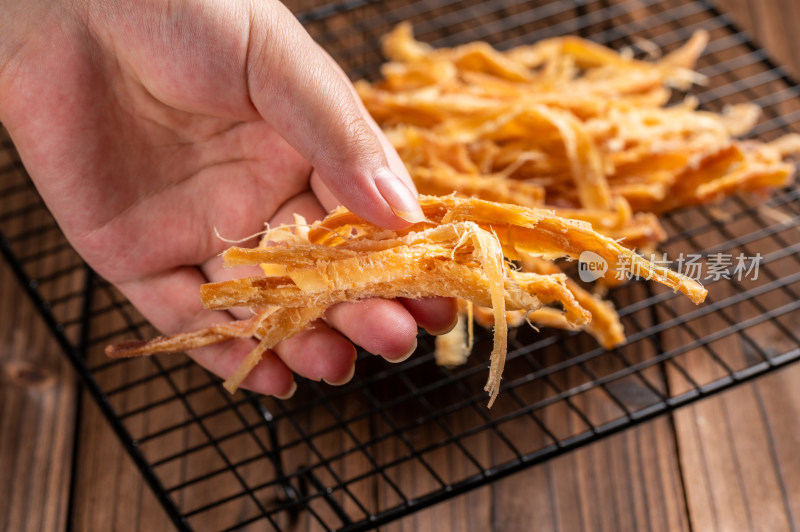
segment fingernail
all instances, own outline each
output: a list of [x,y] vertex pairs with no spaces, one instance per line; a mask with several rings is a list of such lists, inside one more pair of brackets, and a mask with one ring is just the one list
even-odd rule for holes
[[279,398],[277,399],[285,400],[289,399],[294,396],[297,390],[297,384],[294,380],[290,389],[285,395],[280,395],[274,394],[274,397]]
[[334,386],[341,386],[349,382],[353,378],[355,370],[355,365],[352,365],[350,369],[349,374],[342,379],[334,382],[323,379],[327,384]]
[[399,363],[403,362],[409,358],[414,354],[417,349],[418,343],[416,338],[414,344],[410,351],[398,358],[390,359],[386,359],[392,363]]
[[439,336],[447,333],[454,329],[458,322],[458,315],[456,315],[452,322],[447,326],[443,329],[434,331],[426,328],[425,330],[431,335],[435,336]]
[[417,198],[397,176],[387,168],[381,168],[376,172],[375,179],[376,186],[378,190],[395,214],[401,218],[411,223],[418,223],[424,221],[425,217],[421,209]]

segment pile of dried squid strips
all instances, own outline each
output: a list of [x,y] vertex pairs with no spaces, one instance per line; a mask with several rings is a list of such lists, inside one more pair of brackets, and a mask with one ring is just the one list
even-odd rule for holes
[[[699,30],[681,47],[655,61],[634,60],[628,50],[621,53],[577,37],[554,38],[500,52],[482,41],[451,48],[435,49],[414,39],[410,25],[404,22],[383,38],[383,52],[389,61],[381,67],[382,79],[375,83],[357,82],[356,87],[364,103],[399,152],[421,193],[460,195],[513,204],[553,209],[557,215],[590,222],[595,230],[647,255],[666,235],[657,215],[682,206],[710,202],[740,191],[759,191],[788,184],[795,168],[784,159],[800,152],[800,137],[791,133],[769,143],[736,140],[757,124],[761,110],[752,102],[728,106],[720,113],[697,110],[697,100],[689,95],[673,105],[688,88],[705,80],[692,69],[708,41],[708,33]],[[608,349],[625,341],[621,323],[609,303],[594,302],[593,320],[584,328]],[[527,315],[527,319],[540,326],[574,328],[559,313],[547,308]],[[554,262],[528,261],[521,266],[542,273],[558,273],[561,269]],[[460,362],[444,337],[438,359]],[[492,313],[479,307],[474,313],[479,323],[491,327]],[[526,317],[518,312],[507,315],[510,323],[521,324]],[[622,280],[621,275],[602,280],[606,287]],[[654,56],[660,52],[650,43],[641,44]],[[588,298],[575,284],[573,290]]]
[[676,89],[683,91],[704,79],[692,70],[709,37],[701,30],[679,49],[655,62],[638,61],[587,40],[571,37],[555,38],[501,52],[480,41],[449,49],[434,49],[413,39],[410,25],[402,24],[384,38],[384,53],[390,60],[382,66],[383,79],[375,83],[360,81],[355,85],[366,106],[398,150],[422,194],[459,194],[532,207],[551,206],[559,215],[588,221],[612,238],[625,238],[627,247],[638,247],[664,238],[656,215],[683,206],[707,202],[740,191],[785,186],[794,168],[782,159],[800,151],[798,135],[787,135],[769,143],[735,140],[756,125],[761,110],[752,102],[728,106],[721,114],[697,110],[697,100],[689,95],[679,103],[667,106]]
[[321,318],[330,305],[373,297],[459,296],[469,314],[469,339],[460,326],[437,343],[437,360],[444,364],[462,363],[470,348],[472,315],[482,324],[494,327],[494,343],[487,386],[491,407],[499,391],[509,327],[527,321],[542,326],[585,329],[607,349],[625,341],[624,331],[613,306],[563,274],[555,259],[577,259],[583,251],[592,251],[607,261],[611,275],[620,263],[634,264],[643,275],[701,302],[707,291],[697,282],[645,259],[629,249],[649,249],[665,236],[656,214],[679,206],[708,201],[741,190],[757,190],[786,184],[794,168],[783,159],[800,148],[798,139],[791,135],[767,144],[733,139],[754,125],[759,110],[751,104],[736,105],[720,115],[696,110],[692,98],[666,108],[672,88],[685,89],[700,78],[691,70],[708,37],[698,32],[685,46],[655,62],[637,61],[587,41],[565,36],[499,53],[483,42],[438,51],[414,40],[409,25],[402,24],[384,39],[384,50],[390,61],[382,67],[383,80],[374,84],[356,83],[360,96],[401,155],[417,185],[426,220],[403,231],[385,231],[340,208],[321,221],[269,229],[256,249],[232,247],[222,255],[227,266],[261,264],[264,276],[203,285],[200,295],[207,309],[250,307],[253,317],[188,333],[109,346],[105,352],[112,357],[183,351],[240,337],[256,337],[259,343],[224,385],[233,393],[267,350]]

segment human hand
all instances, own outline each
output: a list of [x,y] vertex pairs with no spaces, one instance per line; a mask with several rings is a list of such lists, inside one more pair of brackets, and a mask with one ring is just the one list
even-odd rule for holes
[[[313,221],[340,202],[372,223],[396,230],[422,218],[414,188],[399,158],[364,110],[346,77],[277,0],[203,2],[199,0],[118,2],[28,0],[7,5],[0,42],[0,115],[42,196],[72,245],[98,273],[117,286],[158,329],[170,334],[231,320],[231,314],[205,311],[199,299],[199,284],[231,278],[217,256],[226,246],[213,232],[235,239],[261,231],[263,224],[291,223],[294,211]],[[283,342],[267,355],[242,386],[262,393],[284,396],[293,391],[293,373],[338,384],[352,376],[356,344],[389,360],[401,360],[416,347],[416,325],[438,333],[453,326],[456,305],[450,298],[423,301],[374,300],[334,306],[315,327]],[[245,340],[193,351],[193,359],[221,377],[228,377],[254,344]]]

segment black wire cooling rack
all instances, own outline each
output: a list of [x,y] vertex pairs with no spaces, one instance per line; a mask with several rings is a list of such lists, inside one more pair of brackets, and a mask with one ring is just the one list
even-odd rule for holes
[[[362,530],[372,528],[516,472],[796,360],[800,355],[800,224],[800,190],[792,186],[767,198],[732,197],[719,205],[680,210],[662,218],[670,236],[661,248],[671,256],[694,251],[707,259],[717,254],[760,258],[757,278],[707,280],[709,299],[699,308],[667,291],[637,281],[612,290],[609,297],[617,306],[629,338],[625,346],[606,352],[584,334],[519,329],[511,339],[503,389],[493,409],[488,411],[483,387],[491,338],[480,337],[469,364],[452,372],[433,364],[431,339],[422,334],[417,355],[399,365],[388,365],[376,357],[362,356],[355,379],[341,389],[304,381],[294,399],[284,402],[242,393],[230,397],[216,380],[181,355],[114,361],[104,358],[103,347],[112,342],[155,333],[118,292],[91,272],[69,246],[33,188],[8,137],[4,134],[0,159],[0,249],[178,529],[288,528],[301,516],[316,529]],[[707,109],[720,110],[727,104],[752,100],[763,108],[763,118],[751,135],[767,140],[799,129],[800,101],[796,84],[713,5],[705,2],[637,0],[613,2],[531,2],[488,0],[351,0],[297,13],[309,31],[354,78],[375,76],[379,66],[378,38],[400,21],[411,20],[419,38],[438,46],[483,39],[502,49],[561,34],[577,34],[614,47],[632,47],[646,39],[668,51],[687,40],[695,29],[708,29],[712,39],[698,66],[709,82],[693,92]]]

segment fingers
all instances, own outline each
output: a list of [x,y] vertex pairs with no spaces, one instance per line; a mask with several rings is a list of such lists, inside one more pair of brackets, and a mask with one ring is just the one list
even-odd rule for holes
[[[317,381],[323,380],[331,384],[343,384],[350,380],[354,372],[356,353],[352,343],[320,321],[310,328],[279,343],[271,354],[276,360],[269,362],[280,362],[291,371],[306,378]],[[300,214],[310,220],[315,220],[324,216],[325,212],[312,192],[307,191],[294,196],[280,206],[270,221],[271,226],[294,223],[294,213]],[[259,275],[262,271],[257,267],[238,267],[234,269],[223,269],[221,257],[213,257],[200,266],[207,279],[215,282],[250,275]],[[250,311],[246,309],[229,309],[239,320],[248,317]],[[259,386],[266,377],[257,376],[251,381],[250,376],[243,384]],[[265,363],[256,367],[260,369]]]
[[322,322],[318,321],[311,327],[281,342],[276,346],[275,351],[278,356],[292,371],[309,379],[317,381],[323,380],[334,385],[340,385],[349,381],[354,373],[356,357],[356,351],[352,343]]
[[[241,387],[258,393],[280,397],[290,396],[294,389],[294,373],[316,381],[323,380],[331,384],[344,384],[353,376],[356,353],[352,343],[320,321],[313,327],[279,343],[274,350],[265,352],[259,363],[243,382]],[[231,317],[228,313],[205,310],[200,302],[199,287],[206,278],[196,269],[186,267],[163,275],[122,284],[120,288],[129,300],[159,329],[167,333],[194,330],[229,321]],[[255,340],[237,340],[193,350],[188,354],[201,366],[224,379],[232,375],[256,344]]]
[[456,325],[457,319],[458,304],[455,298],[434,297],[430,298],[415,300],[411,299],[401,299],[399,300],[418,324],[431,334],[438,335],[448,332]]
[[[413,351],[416,345],[417,324],[433,334],[440,334],[451,329],[456,322],[457,304],[454,298],[431,298],[422,300],[403,299],[399,301],[371,300],[358,303],[337,305],[328,310],[326,321],[354,343],[373,353],[381,355],[392,361],[402,360]],[[288,340],[289,344],[298,349],[286,348],[283,342],[277,353],[292,370],[309,378],[338,382],[338,376],[344,370],[340,363],[347,358],[349,351],[340,344],[344,337],[317,324],[315,333],[304,336],[304,342],[308,341],[310,346],[299,347],[293,338]],[[301,214],[310,221],[323,218],[325,210],[318,200],[320,193],[307,191],[292,198],[283,205],[269,223],[274,226],[283,223],[294,223],[293,213]],[[311,343],[317,332],[320,339],[326,338],[330,348],[337,353],[326,361],[321,342]],[[204,265],[204,270],[210,279],[216,280],[217,276],[231,277],[231,270],[220,274]],[[320,374],[321,368],[314,365],[318,362],[331,364],[330,372],[327,376]],[[314,355],[297,357],[293,353],[305,350]]]
[[346,336],[354,343],[369,352],[379,355],[392,362],[399,362],[409,357],[416,348],[417,324],[412,315],[396,300],[369,299],[356,303],[340,303],[328,309],[325,316],[326,322]]
[[[284,396],[292,394],[294,373],[316,381],[323,380],[331,384],[343,384],[352,378],[356,356],[352,342],[393,362],[405,360],[416,348],[417,324],[435,333],[445,331],[452,327],[456,310],[455,300],[447,298],[433,298],[426,300],[404,300],[400,301],[372,300],[337,305],[328,310],[326,317],[328,324],[319,321],[311,328],[281,342],[273,351],[265,353],[261,361],[241,386],[260,393]],[[123,283],[121,288],[126,295],[157,327],[167,332],[192,330],[231,320],[228,313],[205,311],[198,297],[199,285],[207,280],[216,281],[260,273],[221,269],[218,256],[201,265],[201,270],[184,268],[142,280]],[[230,376],[255,345],[253,341],[236,340],[222,345],[195,350],[190,354],[199,364],[223,378]],[[313,219],[323,216],[324,210],[312,193],[307,191],[292,198],[279,208],[271,224],[293,222],[292,214],[296,212]],[[249,317],[248,309],[231,309],[238,319]]]
[[[155,327],[167,334],[204,328],[216,324],[231,321],[229,313],[209,311],[203,308],[199,295],[199,286],[206,280],[198,269],[191,267],[183,267],[151,277],[123,283],[117,286],[123,293]],[[287,366],[271,351],[263,355],[261,362],[243,383],[242,387],[259,393],[278,396],[287,396],[293,389],[293,375]],[[211,372],[223,378],[229,377],[256,344],[251,340],[234,340],[225,343],[194,350],[188,354],[199,364]]]
[[[344,303],[330,308],[325,317],[335,330],[320,321],[311,328],[279,343],[274,350],[264,353],[260,362],[241,386],[259,393],[283,397],[293,394],[293,372],[309,379],[339,385],[349,381],[353,374],[356,355],[352,342],[393,362],[405,361],[416,349],[417,323],[433,332],[442,332],[452,326],[456,306],[451,298],[434,298],[427,300],[406,300],[402,301],[368,300],[357,303]],[[200,329],[231,320],[229,313],[204,310],[197,293],[206,278],[198,269],[186,267],[145,279],[123,283],[120,288],[133,304],[158,328],[167,333]],[[253,340],[235,340],[218,345],[194,350],[189,355],[200,365],[223,378],[231,376],[256,344]],[[211,278],[222,274],[221,270],[208,269]]]
[[[295,389],[294,376],[292,372],[282,360],[272,351],[268,351],[263,354],[259,363],[241,384],[240,388],[266,395],[270,395],[282,398],[287,398],[293,395]],[[232,375],[248,354],[257,345],[255,341],[241,339],[193,350],[188,353],[193,360],[212,373],[224,379]]]
[[[324,380],[332,384],[344,383],[351,377],[354,369],[355,351],[351,341],[371,352],[383,355],[390,360],[402,359],[413,350],[416,344],[417,327],[415,317],[401,305],[396,302],[381,300],[372,300],[363,303],[344,305],[341,309],[331,308],[328,314],[329,320],[339,332],[330,328],[323,322],[317,322],[313,329],[302,332],[280,343],[275,349],[276,354],[293,372],[313,380]],[[294,222],[293,213],[301,214],[310,221],[324,217],[325,210],[310,190],[293,197],[281,206],[270,221],[271,226]],[[209,280],[216,281],[239,277],[254,272],[245,272],[239,268],[228,270],[222,268],[219,257],[214,257],[202,265],[202,270]],[[440,320],[433,316],[444,311],[447,305],[435,305],[428,311],[425,304],[416,302],[410,306],[420,318],[420,323],[426,327],[440,327]],[[247,317],[247,309],[230,309],[239,318]],[[238,315],[237,310],[246,312]],[[371,331],[368,335],[362,329]]]
[[253,21],[248,48],[247,80],[251,101],[262,117],[281,133],[292,146],[310,161],[321,179],[333,193],[338,201],[368,221],[387,228],[398,229],[424,219],[414,192],[397,174],[406,172],[395,162],[393,170],[387,157],[387,145],[383,144],[358,102],[350,84],[332,64],[326,53],[315,43],[290,12],[277,1],[272,1],[267,10],[253,6]]

